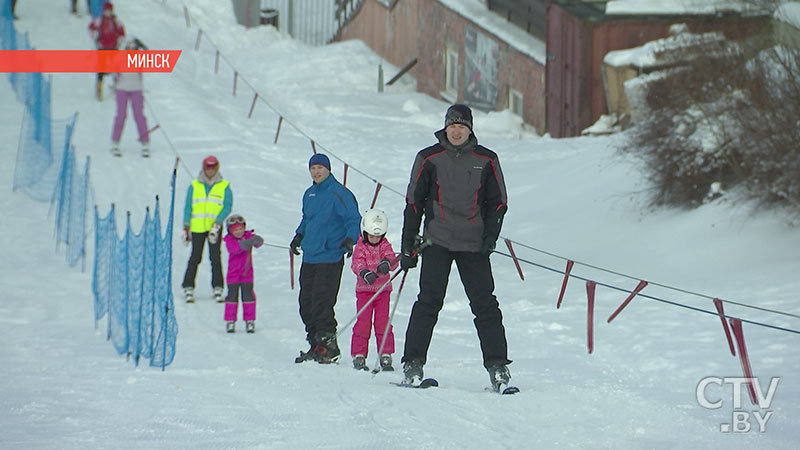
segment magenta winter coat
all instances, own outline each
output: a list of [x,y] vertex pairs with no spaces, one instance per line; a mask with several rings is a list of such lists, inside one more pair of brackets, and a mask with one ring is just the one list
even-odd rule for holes
[[[390,273],[396,269],[398,265],[398,261],[393,261],[396,256],[391,245],[386,238],[382,239],[379,244],[375,246],[365,243],[363,237],[358,240],[353,252],[351,266],[353,272],[357,275],[356,292],[375,292],[379,290],[381,286],[389,280],[391,274],[380,274],[376,272],[378,264],[385,258],[393,262],[390,268]],[[364,269],[374,272],[378,275],[377,279],[372,285],[368,285],[359,274]],[[393,289],[390,283],[383,291],[388,292]]]
[[[253,268],[251,250],[243,250],[239,243],[256,235],[252,230],[246,230],[241,239],[237,239],[236,237],[229,233],[223,238],[229,255],[227,275],[227,284],[246,283],[254,283]],[[260,244],[254,247],[260,247]]]

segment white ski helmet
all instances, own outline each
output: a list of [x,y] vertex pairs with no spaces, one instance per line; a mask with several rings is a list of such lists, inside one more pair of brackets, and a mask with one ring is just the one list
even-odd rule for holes
[[388,219],[383,211],[378,209],[369,209],[362,215],[361,227],[362,231],[374,235],[381,236],[385,235],[388,229]]

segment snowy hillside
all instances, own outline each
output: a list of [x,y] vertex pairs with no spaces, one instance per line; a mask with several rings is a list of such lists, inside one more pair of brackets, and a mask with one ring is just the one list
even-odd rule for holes
[[[490,393],[468,304],[455,268],[424,371],[442,384],[426,391],[396,388],[401,372],[373,375],[350,368],[350,329],[338,339],[344,355],[339,365],[293,364],[297,351],[307,348],[295,290],[290,289],[287,247],[299,222],[301,194],[311,183],[307,163],[314,145],[331,157],[334,175],[342,181],[345,161],[350,167],[347,184],[367,210],[379,181],[383,186],[376,204],[390,215],[388,239],[398,248],[405,190],[415,152],[432,143],[448,105],[415,92],[413,82],[406,78],[380,95],[375,91],[379,63],[389,75],[398,71],[356,40],[312,49],[267,27],[247,30],[235,24],[229,1],[186,0],[193,23],[187,28],[181,1],[119,0],[114,6],[128,33],[155,49],[184,50],[172,74],[145,74],[146,115],[154,131],[151,159],[141,158],[130,113],[123,135],[121,159],[109,154],[114,102],[94,100],[94,74],[53,74],[53,117],[63,118],[79,112],[74,142],[81,162],[89,154],[94,201],[103,215],[114,202],[119,213],[130,210],[136,229],[157,194],[166,199],[174,159],[180,157],[177,198],[180,203],[204,156],[216,154],[234,193],[234,208],[269,244],[253,252],[258,308],[255,334],[224,333],[223,306],[211,300],[209,265],[204,259],[197,276],[198,303],[175,302],[179,329],[176,360],[164,371],[126,361],[105,339],[105,323],[93,324],[91,273],[68,268],[61,253],[55,252],[49,206],[7,191],[0,201],[3,209],[0,268],[0,449],[260,449],[287,448],[496,449],[795,449],[800,441],[800,367],[799,334],[746,322],[743,327],[753,369],[765,391],[773,376],[781,379],[769,408],[750,405],[747,395],[736,408],[732,385],[710,385],[704,392],[710,402],[722,400],[722,408],[708,410],[697,400],[697,385],[707,377],[740,377],[740,361],[732,356],[717,316],[639,296],[610,324],[605,321],[628,294],[603,285],[632,290],[640,278],[651,282],[641,293],[711,312],[715,297],[762,309],[726,304],[726,313],[753,322],[799,331],[800,231],[780,217],[722,199],[694,211],[648,210],[644,181],[635,163],[617,155],[622,136],[554,140],[535,136],[507,113],[475,114],[475,131],[480,143],[498,152],[509,192],[509,210],[501,235],[517,243],[513,250],[523,260],[563,271],[566,261],[542,251],[579,262],[571,273],[597,282],[593,354],[587,354],[587,291],[581,279],[570,280],[561,309],[555,309],[563,275],[523,261],[524,282],[511,259],[498,253],[491,259],[509,344],[512,380],[523,392],[511,397]],[[91,49],[86,18],[69,15],[67,2],[22,0],[17,7],[17,30],[27,31],[36,49]],[[23,108],[6,81],[0,81],[0,133],[4,138],[2,176],[11,181]],[[398,369],[409,312],[417,292],[418,272],[410,270],[395,318]],[[355,276],[346,269],[335,312],[341,326],[355,314]],[[763,434],[751,415],[749,432],[722,433],[739,411],[772,412]],[[174,235],[173,283],[176,300],[189,251]],[[278,142],[273,143],[280,115],[285,117]],[[238,70],[237,96],[232,95],[234,75],[230,63]],[[225,57],[214,74],[216,49]],[[248,119],[255,91],[261,99]],[[198,26],[204,30],[198,51]]]

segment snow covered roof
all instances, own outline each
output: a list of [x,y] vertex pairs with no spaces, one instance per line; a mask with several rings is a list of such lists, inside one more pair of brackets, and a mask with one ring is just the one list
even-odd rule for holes
[[681,48],[694,47],[712,43],[725,41],[724,33],[718,32],[712,32],[700,34],[694,34],[689,32],[686,24],[678,24],[670,27],[670,37],[651,41],[635,48],[612,51],[606,54],[603,60],[605,64],[615,67],[631,66],[641,68],[652,68],[676,64],[675,53],[669,51]]
[[724,13],[752,13],[758,11],[752,3],[744,0],[610,0],[606,5],[606,14],[611,15],[702,15]]
[[777,20],[787,23],[797,28],[800,28],[800,2],[790,2],[781,5],[775,12],[773,17]]
[[484,3],[478,0],[438,0],[444,6],[461,15],[508,44],[509,46],[543,64],[546,63],[546,47],[545,42],[526,32],[488,9]]

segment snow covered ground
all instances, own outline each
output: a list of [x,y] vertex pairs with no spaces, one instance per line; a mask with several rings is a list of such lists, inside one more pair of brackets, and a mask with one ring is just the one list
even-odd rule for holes
[[[175,303],[179,330],[176,360],[164,371],[125,361],[104,338],[105,322],[94,328],[90,273],[66,267],[62,253],[54,252],[53,226],[46,205],[9,191],[0,200],[3,212],[0,269],[0,448],[37,449],[397,448],[402,449],[568,448],[631,449],[795,449],[800,441],[800,335],[745,323],[744,330],[752,365],[765,390],[772,377],[781,377],[771,407],[760,409],[746,399],[735,409],[733,387],[712,385],[704,392],[709,401],[723,401],[720,409],[706,409],[699,404],[695,389],[705,377],[739,377],[742,372],[738,359],[731,356],[718,317],[638,297],[609,325],[606,320],[628,294],[600,286],[597,291],[594,353],[586,350],[586,291],[581,281],[571,280],[561,309],[554,308],[563,276],[525,263],[523,282],[510,259],[498,253],[492,257],[499,301],[505,317],[513,381],[523,392],[513,397],[485,392],[488,383],[470,313],[456,270],[432,342],[425,374],[439,378],[441,388],[424,391],[395,388],[400,372],[372,375],[350,369],[348,329],[339,340],[345,356],[339,365],[293,364],[293,359],[306,345],[297,307],[297,291],[290,289],[287,249],[266,246],[254,252],[258,311],[257,334],[225,334],[221,305],[212,301],[207,260],[199,267],[197,304]],[[181,200],[203,157],[215,153],[235,195],[235,208],[270,245],[287,246],[299,221],[301,193],[311,182],[307,169],[312,140],[332,157],[334,176],[343,179],[343,160],[351,166],[347,181],[364,210],[370,205],[377,180],[385,185],[376,204],[390,215],[389,240],[399,243],[404,191],[415,152],[432,142],[448,105],[416,93],[407,79],[379,94],[375,91],[379,63],[389,75],[396,71],[360,42],[345,42],[321,48],[306,47],[267,28],[245,30],[235,25],[229,2],[210,0],[189,1],[193,27],[187,29],[180,1],[118,1],[115,7],[128,32],[155,49],[183,49],[174,73],[145,75],[148,120],[162,126],[152,137],[153,157],[141,159],[130,114],[124,132],[121,159],[108,152],[114,104],[94,100],[94,74],[53,75],[53,116],[79,115],[75,140],[80,162],[89,154],[94,201],[104,215],[113,201],[119,212],[130,211],[136,228],[157,194],[166,199],[175,156],[181,157],[177,198]],[[746,304],[798,314],[800,231],[783,217],[721,199],[694,211],[648,210],[643,178],[634,161],[621,158],[615,150],[622,136],[554,140],[534,136],[505,113],[476,114],[475,131],[481,143],[499,152],[511,199],[502,235],[517,242],[517,256],[562,270],[565,262],[525,247],[533,247],[635,277],[631,279],[576,264],[573,274],[630,290],[639,278]],[[24,0],[17,6],[18,30],[27,31],[36,49],[90,49],[86,17],[77,18],[67,13],[67,2]],[[0,82],[0,135],[4,137],[2,177],[11,181],[22,110],[6,81]],[[728,304],[725,311],[734,316],[798,330],[798,318]],[[416,291],[417,271],[410,271],[394,323],[399,350]],[[722,433],[721,424],[731,424],[737,411],[773,412],[762,434],[752,416],[750,432]],[[354,275],[345,272],[336,311],[341,325],[355,314]],[[711,300],[650,285],[642,293],[713,311]],[[246,118],[254,95],[248,83],[286,117],[278,143],[273,143],[279,116],[260,101],[250,119]],[[176,234],[173,279],[176,299],[188,252]],[[232,96],[233,71],[223,62],[215,75],[213,42],[240,73],[236,97]],[[196,52],[198,24],[205,32]]]

